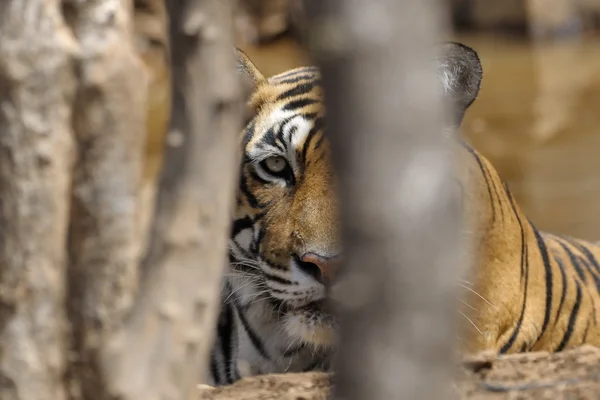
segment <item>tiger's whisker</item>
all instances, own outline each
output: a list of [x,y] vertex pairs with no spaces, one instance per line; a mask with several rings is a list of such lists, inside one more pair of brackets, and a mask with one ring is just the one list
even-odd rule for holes
[[458,311],[462,316],[466,318],[479,333],[483,336],[483,333],[477,326],[470,318],[460,311]]
[[460,286],[468,290],[480,298],[493,308],[498,311],[498,308],[490,302],[477,292],[471,288],[467,286],[461,284]]
[[474,311],[477,311],[477,309],[469,304],[463,300],[461,298],[461,303],[462,303],[469,308]]

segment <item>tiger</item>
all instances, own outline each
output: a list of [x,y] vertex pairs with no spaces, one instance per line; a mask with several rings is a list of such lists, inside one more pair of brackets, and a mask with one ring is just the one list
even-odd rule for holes
[[[339,271],[341,253],[339,213],[329,143],[325,133],[325,114],[320,71],[314,66],[296,68],[268,78],[262,75],[245,53],[236,49],[238,72],[250,89],[247,101],[250,116],[240,136],[241,157],[238,188],[229,244],[229,264],[222,288],[221,303],[207,381],[211,385],[228,385],[246,376],[275,373],[330,370],[337,345],[338,320],[326,302]],[[537,351],[556,352],[586,343],[600,345],[598,314],[600,279],[600,245],[581,240],[540,231],[522,212],[509,189],[490,162],[459,135],[459,128],[466,112],[478,95],[484,73],[476,50],[459,43],[450,42],[441,45],[437,68],[445,99],[454,112],[443,133],[455,155],[455,178],[461,189],[461,201],[472,262],[467,279],[458,279],[461,290],[460,312],[465,322],[460,337],[460,348],[467,354],[486,350],[502,353]]]

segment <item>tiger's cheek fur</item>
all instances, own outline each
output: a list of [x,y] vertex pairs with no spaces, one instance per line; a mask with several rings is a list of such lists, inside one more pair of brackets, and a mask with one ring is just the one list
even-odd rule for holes
[[289,268],[289,262],[291,254],[294,253],[295,243],[295,239],[292,234],[293,230],[292,220],[289,216],[289,212],[285,212],[287,205],[287,201],[282,201],[268,212],[265,218],[265,236],[260,249],[261,254],[264,259],[271,263],[275,263],[281,267]]

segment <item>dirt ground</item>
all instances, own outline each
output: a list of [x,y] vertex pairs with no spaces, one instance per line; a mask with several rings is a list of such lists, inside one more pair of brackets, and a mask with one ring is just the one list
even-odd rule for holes
[[[537,353],[503,356],[483,355],[465,360],[458,374],[455,386],[460,399],[476,400],[581,399],[600,399],[600,348],[586,346],[577,349],[555,354]],[[200,389],[199,400],[327,400],[329,391],[330,380],[328,375],[316,373],[261,376],[245,379],[231,386],[213,389]]]

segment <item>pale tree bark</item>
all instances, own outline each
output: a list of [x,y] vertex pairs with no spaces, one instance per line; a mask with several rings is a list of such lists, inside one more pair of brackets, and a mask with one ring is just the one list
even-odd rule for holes
[[82,50],[77,65],[79,84],[73,110],[73,125],[77,141],[78,155],[73,175],[71,222],[69,237],[69,291],[68,308],[72,331],[72,360],[69,372],[69,390],[74,398],[103,398],[107,387],[106,368],[101,359],[105,344],[123,322],[133,303],[137,287],[140,246],[137,228],[138,219],[137,208],[142,164],[146,99],[147,74],[143,64],[135,52],[133,37],[133,1],[106,0],[93,2],[71,2],[65,5],[65,15]]
[[453,299],[459,254],[459,204],[451,185],[452,158],[443,140],[445,113],[442,108],[441,86],[434,71],[435,43],[444,24],[435,0],[334,0],[327,2],[306,2],[309,27],[309,44],[322,70],[328,119],[328,132],[339,177],[344,229],[344,266],[341,273],[339,300],[342,320],[335,389],[335,399],[449,399],[448,373],[453,353]]
[[157,212],[149,244],[149,251],[143,266],[145,274],[137,301],[127,322],[111,342],[104,357],[115,392],[127,399],[159,398],[164,399],[188,399],[197,395],[195,388],[204,375],[219,307],[218,298],[223,270],[226,263],[226,250],[238,163],[238,137],[241,126],[242,107],[240,82],[234,68],[232,2],[219,0],[174,0],[167,3],[170,18],[174,95],[172,125],[166,141],[167,147],[157,202]]
[[1,2],[0,14],[0,399],[180,399],[195,396],[193,389],[201,377],[212,338],[235,183],[237,143],[242,107],[232,45],[232,2],[216,0],[169,2],[174,8],[174,63],[177,71],[174,122],[160,188],[157,217],[146,258],[142,262],[143,228],[139,207],[143,188],[153,181],[162,158],[161,143],[171,114],[169,48],[165,7],[162,0],[140,0],[135,2],[118,0],[72,1],[17,0]]
[[61,16],[59,1],[5,0],[0,3],[0,398],[4,400],[29,399],[65,399],[62,377],[66,361],[65,338],[66,319],[64,310],[66,262],[66,234],[68,225],[71,170],[73,159],[72,103],[75,95],[76,83],[74,69],[77,46]]

